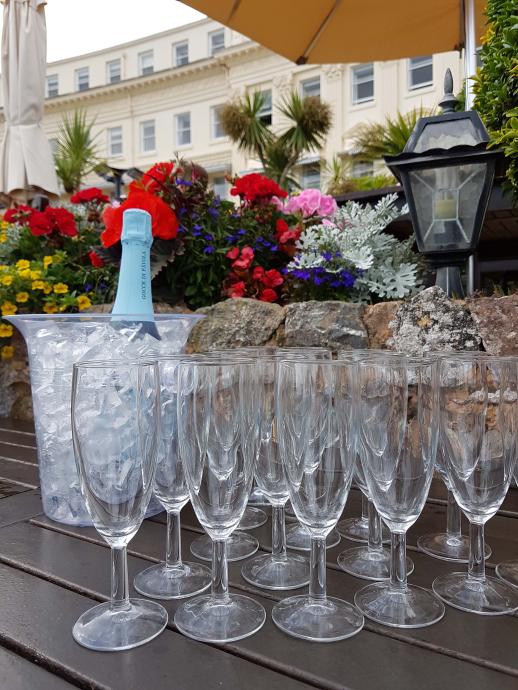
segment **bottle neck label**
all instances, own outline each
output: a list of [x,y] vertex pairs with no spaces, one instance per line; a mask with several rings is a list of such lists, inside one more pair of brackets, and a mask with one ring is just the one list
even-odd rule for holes
[[127,240],[123,242],[123,247],[117,294],[112,313],[117,314],[132,314],[146,316],[153,320],[153,311],[151,291],[150,247],[143,243]]

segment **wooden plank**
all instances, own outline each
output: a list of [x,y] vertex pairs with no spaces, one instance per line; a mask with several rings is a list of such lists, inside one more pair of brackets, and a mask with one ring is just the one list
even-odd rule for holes
[[0,457],[8,459],[12,459],[32,464],[37,464],[37,451],[35,446],[31,446],[18,443],[4,442],[0,441]]
[[79,687],[51,673],[37,665],[10,651],[4,648],[0,647],[0,687],[4,690],[26,690],[38,688],[36,690],[69,690]]
[[34,517],[42,513],[42,509],[41,496],[38,490],[29,490],[21,494],[3,499],[0,503],[0,528],[24,520]]
[[11,460],[0,457],[0,479],[32,489],[39,487],[39,474],[37,465],[32,464],[15,460]]
[[[4,429],[0,427],[0,441],[10,443],[19,443],[23,445],[33,446],[35,449],[36,445],[35,435],[34,432],[26,432]],[[0,425],[1,425],[2,420],[0,420]]]
[[[486,658],[482,645],[480,660],[472,652],[466,630],[466,614],[454,615],[455,625],[450,635],[450,614],[446,619],[432,628],[439,628],[436,638],[421,637],[421,631],[395,631],[368,623],[360,635],[342,643],[344,652],[337,653],[338,645],[312,645],[310,655],[308,646],[281,633],[270,620],[256,636],[224,647],[246,658],[289,672],[298,669],[302,679],[329,688],[357,687],[361,689],[387,687],[384,683],[388,673],[394,680],[392,687],[404,688],[454,687],[451,674],[456,677],[460,687],[487,687],[486,682],[496,683],[496,687],[516,687],[518,674],[514,640],[518,631],[518,620],[508,619],[510,629],[504,629],[502,634],[510,636],[498,656],[497,650],[491,649],[495,657]],[[2,530],[2,548],[0,559],[82,591],[107,593],[108,563],[107,549],[81,540],[82,533],[89,539],[95,539],[94,530],[64,527],[69,534],[78,534],[76,540],[54,530],[62,528],[53,524],[53,530],[38,530],[36,525],[20,524]],[[165,530],[159,523],[146,521],[130,546],[143,551],[154,560],[162,557],[165,541]],[[358,589],[366,583],[346,575],[337,569],[328,569],[329,594],[350,600]],[[281,593],[260,591],[245,583],[240,576],[241,563],[230,564],[229,575],[233,587],[250,593],[270,611],[273,601],[283,598]],[[145,566],[146,561],[131,557],[129,567],[131,576]],[[480,637],[484,622],[479,620],[471,623],[475,628],[474,635]],[[188,539],[194,535],[187,531],[184,535],[184,555],[188,550]],[[459,633],[459,626],[466,640],[457,645],[455,638]],[[176,602],[165,602],[169,611],[175,611]],[[469,679],[464,686],[460,679],[464,672]],[[429,669],[430,677],[423,677],[423,669]],[[420,562],[422,574],[426,570]]]
[[0,419],[0,431],[4,430],[11,431],[16,431],[22,433],[30,434],[34,434],[34,422],[29,420],[23,420],[4,417]]
[[115,654],[99,654],[81,647],[72,639],[71,630],[76,618],[94,603],[91,599],[27,573],[0,564],[0,641],[26,655],[34,655],[42,666],[53,669],[68,680],[83,687],[107,690],[142,690],[149,688],[156,690],[185,690],[191,688],[241,690],[262,690],[266,687],[273,690],[308,690],[311,686],[266,668],[257,669],[254,664],[218,649],[192,641],[168,629],[149,644],[128,651]]

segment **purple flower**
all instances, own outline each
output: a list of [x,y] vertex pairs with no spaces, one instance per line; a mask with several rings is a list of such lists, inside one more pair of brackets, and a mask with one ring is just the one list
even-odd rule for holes
[[177,178],[176,182],[178,186],[179,185],[187,186],[188,187],[193,186],[193,182],[191,181],[186,180]]
[[237,235],[242,236],[246,235],[247,233],[248,232],[244,229],[239,229],[237,233]]
[[278,250],[278,245],[273,245],[270,247],[271,251],[273,251],[274,252]]
[[219,211],[216,209],[212,207],[209,207],[208,210],[209,215],[214,218],[218,218],[219,216]]
[[313,277],[313,281],[316,286],[319,286],[325,283],[325,279],[316,275]]
[[178,211],[178,215],[182,217],[187,213],[187,209],[185,207],[181,207]]
[[194,230],[192,234],[194,237],[198,237],[202,235],[202,232],[199,230]]
[[214,240],[214,236],[212,234],[208,233],[204,235],[204,239],[209,240],[207,241],[212,241]]
[[86,293],[91,291],[93,287],[93,285],[89,283],[86,283],[84,287],[84,292]]
[[327,261],[331,261],[333,257],[332,253],[327,251],[325,251],[321,253],[321,256]]
[[206,254],[211,254],[215,252],[215,250],[214,246],[210,245],[208,245],[204,248],[203,252]]
[[202,230],[203,228],[203,226],[199,224],[196,224],[193,226],[194,230]]

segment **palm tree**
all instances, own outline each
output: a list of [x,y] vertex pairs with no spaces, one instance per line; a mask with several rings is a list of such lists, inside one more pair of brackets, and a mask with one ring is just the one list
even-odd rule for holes
[[301,98],[297,92],[293,91],[283,99],[278,109],[290,125],[279,135],[273,133],[260,115],[264,104],[264,96],[259,92],[247,94],[240,100],[226,103],[221,110],[220,119],[225,134],[244,152],[259,159],[265,171],[282,186],[297,184],[290,174],[303,153],[320,149],[331,126],[331,107],[316,97]]
[[66,192],[71,194],[80,188],[82,180],[102,163],[98,155],[92,130],[94,124],[94,120],[87,121],[86,111],[81,110],[75,110],[72,115],[65,114],[60,125],[57,144],[57,148],[54,158],[57,175],[61,181]]
[[353,139],[355,155],[359,159],[367,161],[381,160],[386,155],[396,155],[402,152],[413,130],[418,119],[431,114],[431,110],[421,107],[412,110],[405,114],[398,112],[395,117],[387,116],[384,123],[368,123],[360,125],[356,130]]

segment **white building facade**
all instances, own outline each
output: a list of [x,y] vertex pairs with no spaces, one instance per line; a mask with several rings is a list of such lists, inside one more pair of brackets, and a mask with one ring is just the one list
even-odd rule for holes
[[[263,116],[271,121],[272,129],[281,131],[286,124],[276,106],[291,89],[298,89],[302,95],[318,95],[333,107],[333,124],[324,148],[302,160],[297,172],[303,186],[319,186],[324,162],[330,163],[333,157],[350,151],[355,126],[364,122],[382,121],[387,114],[404,113],[416,107],[433,108],[441,98],[444,74],[448,66],[452,71],[456,89],[461,87],[462,65],[459,54],[454,52],[401,60],[363,64],[296,65],[210,19],[200,21],[114,47],[48,64],[44,126],[51,143],[55,143],[63,115],[78,109],[86,110],[88,118],[93,120],[98,152],[112,167],[144,170],[157,161],[171,159],[176,153],[204,166],[218,192],[224,195],[228,189],[224,176],[260,169],[258,161],[248,158],[223,134],[217,110],[228,100],[256,90],[263,92],[266,105]],[[85,183],[110,188],[100,177],[93,175]],[[359,161],[352,174],[369,172]]]

